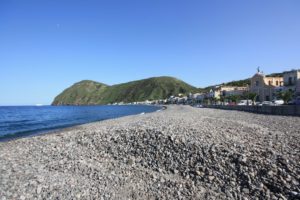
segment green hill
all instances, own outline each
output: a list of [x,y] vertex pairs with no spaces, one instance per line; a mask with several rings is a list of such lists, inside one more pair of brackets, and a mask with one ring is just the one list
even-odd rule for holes
[[52,105],[98,105],[119,102],[126,102],[124,103],[139,101],[159,99],[164,99],[172,95],[177,95],[180,93],[187,94],[191,92],[198,92],[198,89],[182,81],[172,77],[165,77],[156,77],[120,84],[110,86],[100,83],[93,81],[86,80],[76,83],[70,87],[65,90],[54,99]]

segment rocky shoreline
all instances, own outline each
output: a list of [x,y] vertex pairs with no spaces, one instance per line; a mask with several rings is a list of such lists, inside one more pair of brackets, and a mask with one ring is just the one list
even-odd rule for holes
[[263,115],[233,111],[218,110],[205,108],[194,108],[187,106],[169,106],[167,110],[143,115],[131,116],[83,125],[50,134],[0,143],[0,199],[300,199],[300,117],[295,117]]

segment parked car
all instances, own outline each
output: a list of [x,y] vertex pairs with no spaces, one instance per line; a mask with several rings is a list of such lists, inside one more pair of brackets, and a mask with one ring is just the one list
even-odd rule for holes
[[244,106],[248,105],[252,105],[252,100],[240,100],[240,102],[236,105]]
[[270,101],[263,101],[261,104],[261,106],[271,106],[276,105]]
[[280,99],[276,100],[274,100],[271,102],[275,105],[283,105],[284,104],[284,100]]
[[198,104],[194,107],[198,108],[202,108],[204,106],[200,104]]
[[288,105],[300,105],[300,97],[298,97],[293,100],[288,102]]

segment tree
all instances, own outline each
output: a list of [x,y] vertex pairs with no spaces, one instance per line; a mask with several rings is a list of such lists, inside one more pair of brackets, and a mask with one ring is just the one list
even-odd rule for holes
[[253,106],[255,101],[256,103],[257,95],[257,94],[252,92],[248,92],[250,93],[246,93],[245,98],[246,98],[252,101],[253,102]]
[[225,96],[221,95],[220,98],[221,103],[224,104],[225,100]]
[[212,97],[211,99],[213,104],[217,104],[218,100],[218,98],[216,97]]
[[231,98],[231,100],[236,103],[240,100],[240,96],[238,95],[233,95],[229,97]]
[[209,98],[208,97],[204,97],[204,99],[202,101],[203,104],[208,105],[209,105]]
[[279,92],[278,96],[283,99],[285,103],[286,103],[292,99],[293,95],[293,93],[289,90],[287,91]]

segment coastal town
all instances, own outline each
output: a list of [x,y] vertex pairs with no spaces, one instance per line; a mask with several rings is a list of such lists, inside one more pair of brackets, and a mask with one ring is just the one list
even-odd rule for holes
[[147,100],[139,102],[125,103],[122,102],[114,103],[115,105],[132,104],[174,104],[197,105],[240,105],[244,106],[249,105],[268,105],[268,106],[285,104],[296,105],[300,105],[300,69],[287,71],[281,73],[270,75],[266,75],[258,68],[256,73],[249,80],[250,84],[240,85],[239,86],[226,84],[213,86],[200,93],[189,93],[188,95],[180,94],[175,94],[166,99]]
[[201,0],[182,1],[170,0],[157,1],[153,0],[72,0],[28,0],[24,1],[10,0],[0,0],[0,67],[0,200],[300,200],[300,10],[300,0],[205,1]]

